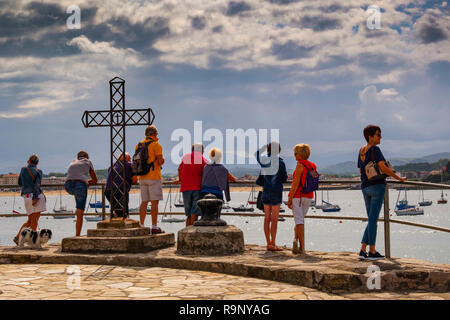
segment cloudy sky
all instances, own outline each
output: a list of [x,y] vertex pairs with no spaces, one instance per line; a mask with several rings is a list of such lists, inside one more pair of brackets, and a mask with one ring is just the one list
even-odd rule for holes
[[[170,140],[175,129],[184,128],[192,132],[195,120],[203,120],[203,129],[216,128],[225,134],[225,129],[279,129],[283,157],[289,157],[295,143],[308,142],[312,148],[312,160],[323,166],[353,159],[363,142],[362,130],[369,122],[382,126],[382,149],[388,157],[416,157],[450,151],[450,5],[445,1],[377,0],[364,1],[248,0],[241,1],[187,0],[82,0],[56,1],[0,0],[0,142],[2,147],[0,173],[16,172],[34,151],[41,157],[40,167],[45,171],[64,171],[79,150],[87,149],[96,168],[107,168],[109,159],[109,131],[105,128],[83,128],[81,121],[83,110],[109,109],[109,80],[118,75],[126,80],[127,108],[150,107],[154,110],[165,157],[169,160],[165,170],[174,172],[170,159],[171,151],[177,143]],[[68,29],[67,21],[73,21],[66,9],[75,4],[81,9],[81,29]],[[132,127],[127,132],[127,144],[130,151],[142,136],[144,128]],[[371,4],[380,7],[380,28],[368,28],[367,21],[374,23],[374,11],[365,11]]]

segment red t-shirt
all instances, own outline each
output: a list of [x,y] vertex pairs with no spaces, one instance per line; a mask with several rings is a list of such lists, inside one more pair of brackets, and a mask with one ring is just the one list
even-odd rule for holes
[[187,191],[197,190],[201,190],[202,179],[203,169],[208,162],[199,152],[194,152],[184,155],[178,169],[180,174],[179,177],[181,181],[180,192]]
[[[307,198],[312,199],[314,196],[313,192],[307,193],[303,193],[303,187],[301,186],[305,185],[306,179],[306,174],[307,170],[311,171],[312,170],[317,170],[316,166],[314,163],[307,160],[300,160],[302,161],[298,161],[298,163],[303,165],[303,171],[299,186],[294,196],[294,198]],[[295,178],[295,171],[294,169],[293,178],[294,180]]]

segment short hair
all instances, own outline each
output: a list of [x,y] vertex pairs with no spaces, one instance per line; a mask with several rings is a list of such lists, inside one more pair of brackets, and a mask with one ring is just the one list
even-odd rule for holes
[[220,162],[222,158],[222,151],[218,148],[212,148],[209,153],[209,156],[212,162],[216,163],[220,163]]
[[196,143],[192,145],[192,149],[191,149],[193,153],[195,151],[200,152],[200,149],[202,154],[203,154],[204,150],[204,145],[201,143]]
[[150,136],[154,135],[158,133],[158,131],[156,127],[157,126],[151,125],[147,127],[145,131],[145,136]]
[[78,159],[87,158],[89,157],[87,152],[82,150],[83,151],[79,151],[77,155],[77,157]]
[[379,126],[373,125],[369,125],[364,128],[363,133],[366,141],[369,142],[369,137],[371,137],[375,135],[377,131],[380,131],[381,134],[381,130]]
[[39,163],[39,159],[37,155],[35,154],[33,154],[29,157],[28,162],[33,165],[37,165]]
[[281,152],[281,146],[278,141],[274,141],[270,142],[267,146],[267,151],[268,155],[271,155],[272,154],[271,150],[272,152],[272,144],[276,150],[278,145],[278,154],[282,153]]
[[309,157],[311,153],[311,149],[309,145],[307,144],[298,144],[294,147],[293,152],[294,150],[294,155],[300,155],[302,159],[307,160]]

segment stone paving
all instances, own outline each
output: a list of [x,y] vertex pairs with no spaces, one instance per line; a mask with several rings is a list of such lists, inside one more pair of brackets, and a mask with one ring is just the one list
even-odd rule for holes
[[407,293],[390,293],[384,292],[333,294],[325,293],[315,289],[272,281],[214,273],[210,272],[161,268],[130,267],[95,265],[75,265],[51,264],[27,265],[8,264],[0,266],[0,300],[23,300],[28,299],[51,300],[75,300],[79,299],[100,300],[110,300],[114,299],[127,300],[180,300],[184,299],[197,300],[304,300],[393,299],[450,300],[450,293],[411,292]]
[[371,292],[367,286],[367,281],[374,275],[367,270],[378,267],[380,279],[380,286],[384,291],[395,292],[413,291],[418,292],[424,291],[450,293],[450,265],[432,263],[424,261],[411,259],[395,258],[371,262],[362,262],[357,259],[357,254],[350,252],[318,252],[308,251],[302,255],[293,255],[291,251],[272,252],[266,251],[264,247],[253,245],[245,245],[245,253],[226,256],[186,256],[177,254],[175,247],[167,248],[139,254],[86,254],[64,253],[58,244],[52,244],[40,250],[21,249],[16,247],[0,247],[0,264],[57,264],[80,265],[107,265],[129,267],[156,267],[211,272],[281,282],[337,294]]

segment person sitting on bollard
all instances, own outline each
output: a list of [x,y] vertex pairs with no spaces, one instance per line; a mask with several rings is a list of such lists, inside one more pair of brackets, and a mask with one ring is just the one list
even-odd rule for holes
[[203,172],[202,179],[201,198],[203,198],[210,193],[214,195],[221,200],[225,199],[223,195],[225,192],[225,197],[227,201],[230,201],[231,199],[230,195],[229,182],[235,182],[237,178],[230,174],[228,170],[220,163],[222,158],[222,151],[218,148],[211,149],[209,154],[211,162],[204,167]]
[[202,143],[197,143],[192,146],[192,152],[184,155],[178,169],[178,175],[180,184],[180,191],[183,195],[183,200],[186,217],[186,226],[193,225],[201,213],[197,205],[197,201],[201,198],[201,194],[203,170],[208,161],[203,157],[204,147]]
[[40,187],[43,174],[41,170],[37,168],[40,159],[34,154],[29,157],[27,166],[22,168],[18,180],[18,185],[22,187],[21,191],[21,195],[24,199],[25,208],[28,215],[28,220],[22,226],[13,240],[18,246],[20,233],[23,228],[30,228],[35,231],[37,230],[38,222],[41,212],[46,211],[46,199]]
[[[129,194],[132,184],[137,183],[137,176],[133,175],[132,171],[131,162],[131,158],[129,153],[125,153],[125,157],[121,155],[118,161],[114,165],[114,170],[111,168],[109,168],[107,181],[105,191],[105,196],[110,203],[113,211],[114,208],[114,212],[112,212],[113,217],[121,217],[125,220],[129,215]],[[125,197],[125,212],[122,212],[120,204],[123,194]],[[125,192],[123,183],[125,183],[126,187]]]
[[[75,197],[76,205],[76,236],[80,236],[83,223],[83,216],[86,206],[88,187],[97,183],[97,177],[93,166],[86,151],[79,151],[76,158],[70,163],[67,172],[67,176],[65,184],[65,188],[66,192]],[[88,179],[90,175],[91,179]]]

